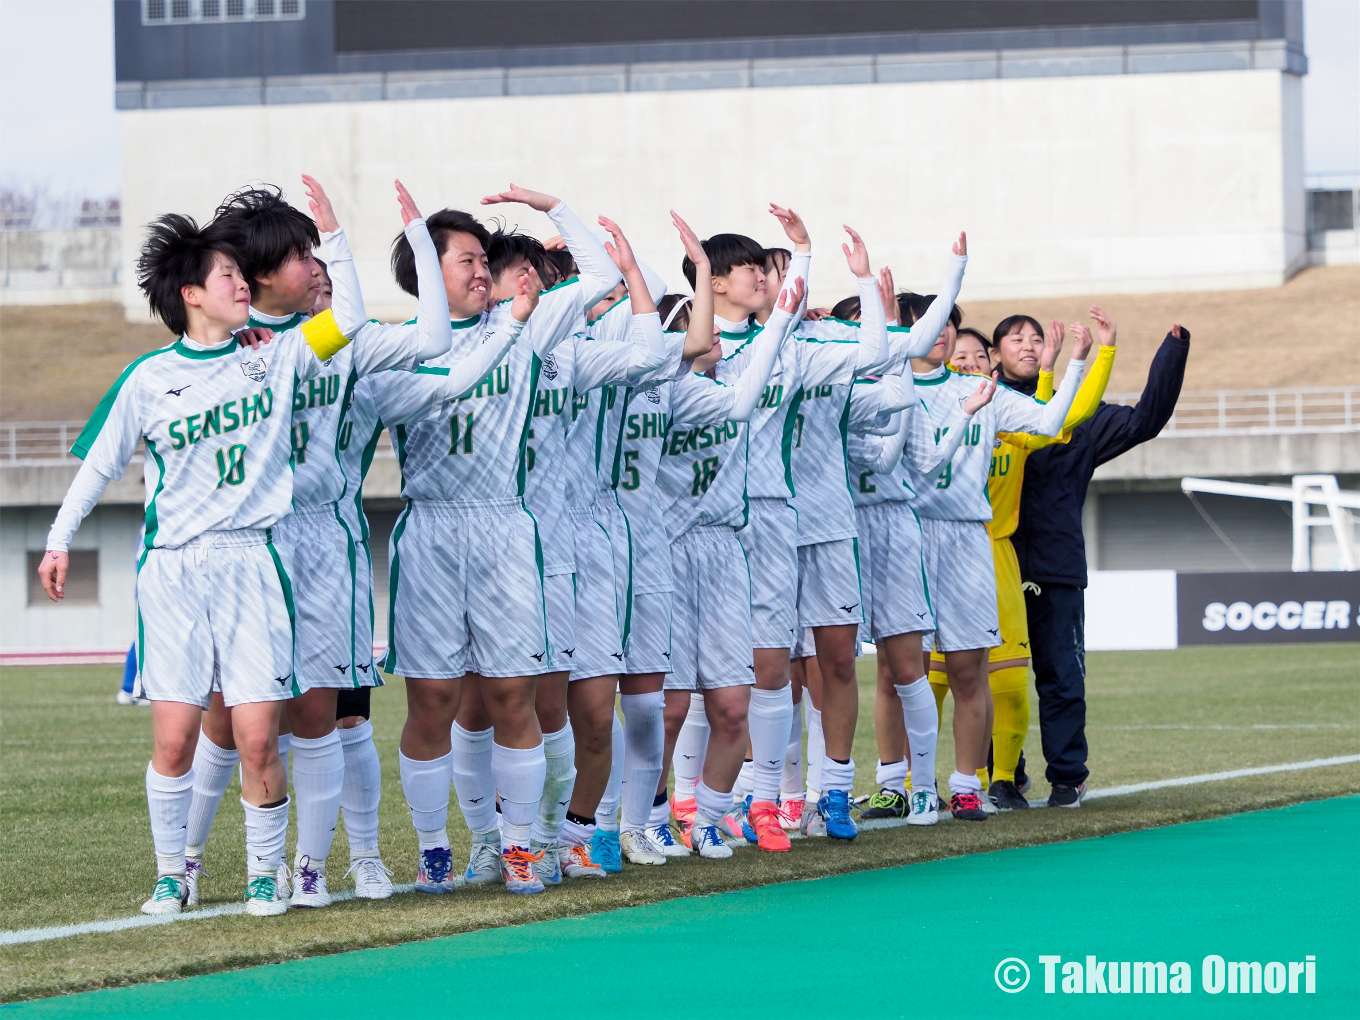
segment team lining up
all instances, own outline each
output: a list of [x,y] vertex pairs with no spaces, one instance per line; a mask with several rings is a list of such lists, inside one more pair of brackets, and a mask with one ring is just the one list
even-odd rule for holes
[[[246,821],[247,912],[261,916],[330,904],[325,866],[342,806],[358,897],[386,898],[393,887],[376,840],[381,775],[368,714],[374,685],[372,572],[361,486],[384,428],[398,451],[405,505],[391,537],[386,671],[407,678],[399,774],[418,840],[416,890],[434,894],[489,881],[521,894],[683,855],[730,858],[734,841],[785,853],[789,831],[852,840],[858,640],[878,642],[878,785],[867,812],[930,826],[945,810],[935,786],[935,745],[944,691],[954,693],[955,764],[946,807],[955,819],[977,820],[1024,799],[1014,783],[1022,738],[993,741],[993,714],[1023,663],[1024,601],[991,536],[993,448],[1017,451],[997,525],[1018,510],[1019,461],[1096,407],[1113,359],[1114,324],[1097,314],[1103,348],[1077,400],[1092,334],[1075,324],[1076,350],[1055,393],[1051,373],[1063,332],[1018,315],[1002,324],[1047,402],[990,380],[987,337],[958,327],[967,238],[955,243],[939,295],[900,294],[851,228],[842,249],[858,291],[830,311],[806,309],[811,240],[795,211],[770,205],[791,246],[768,248],[738,233],[700,238],[673,212],[692,296],[671,294],[606,217],[604,242],[560,200],[514,186],[483,204],[518,203],[548,215],[558,236],[545,243],[448,208],[424,219],[398,181],[404,227],[391,248],[392,273],[419,309],[404,325],[369,321],[347,239],[319,182],[305,176],[311,219],[267,187],[232,194],[205,227],[173,214],[153,222],[138,268],[141,289],[177,340],[132,362],[103,399],[72,450],[83,462],[51,529],[40,574],[49,597],[61,598],[69,541],[102,492],[145,444],[146,528],[138,569],[138,694],[151,701],[155,746],[145,777],[159,877],[142,911],[167,914],[198,904],[207,832],[238,763]],[[454,864],[447,828],[451,784],[473,840],[467,868]],[[298,839],[291,869],[285,862],[290,749]],[[1002,788],[1000,800],[984,791],[990,750]],[[799,757],[807,719],[807,774]]]

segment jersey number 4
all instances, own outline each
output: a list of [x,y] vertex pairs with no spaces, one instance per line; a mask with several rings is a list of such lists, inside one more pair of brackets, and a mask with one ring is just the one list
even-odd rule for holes
[[219,478],[217,485],[219,489],[224,485],[240,485],[245,479],[245,460],[246,448],[245,444],[236,444],[226,449],[220,449],[216,451],[216,462]]

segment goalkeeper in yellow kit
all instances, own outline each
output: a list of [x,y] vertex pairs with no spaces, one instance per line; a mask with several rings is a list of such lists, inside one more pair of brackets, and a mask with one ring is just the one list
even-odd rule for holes
[[[1028,693],[1029,637],[1019,566],[1010,538],[1017,528],[1025,462],[1030,452],[1052,443],[1067,443],[1073,429],[1093,415],[1101,402],[1114,361],[1117,326],[1097,306],[1090,309],[1101,345],[1081,385],[1060,435],[1055,438],[1018,433],[999,433],[993,453],[987,492],[994,516],[988,526],[992,542],[1002,643],[989,651],[989,684],[991,691],[992,768],[990,778],[979,770],[987,795],[983,806],[1005,811],[1029,806],[1016,782],[1016,772],[1030,720]],[[1013,315],[999,322],[990,341],[975,330],[960,330],[951,361],[957,371],[999,375],[1017,381],[1038,378],[1036,398],[1047,401],[1053,394],[1053,369],[1064,338],[1064,326],[1055,319],[1046,335],[1037,321],[1027,315]],[[940,707],[948,690],[942,654],[935,652],[931,656],[930,681]],[[1074,332],[1088,330],[1084,324],[1073,323]]]

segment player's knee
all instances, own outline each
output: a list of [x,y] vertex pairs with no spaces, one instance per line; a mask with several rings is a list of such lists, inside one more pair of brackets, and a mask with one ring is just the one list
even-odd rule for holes
[[720,705],[708,716],[713,737],[725,743],[745,741],[747,737],[747,716],[746,705]]
[[248,774],[259,775],[274,764],[278,758],[278,740],[272,733],[261,732],[249,734],[243,738],[238,737],[238,750],[243,770]]

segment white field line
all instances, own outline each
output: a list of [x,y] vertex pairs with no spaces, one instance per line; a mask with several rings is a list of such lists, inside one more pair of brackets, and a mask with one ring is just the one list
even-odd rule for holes
[[[52,940],[87,934],[110,933],[143,927],[241,914],[245,911],[245,903],[232,903],[170,915],[140,915],[81,924],[0,932],[0,946],[14,945]],[[1360,753],[1321,759],[1195,775],[1171,779],[1099,789],[1088,792],[1083,799],[1092,800],[1172,787],[1186,786],[1277,773],[1335,766],[1360,762]],[[888,829],[907,825],[906,819],[873,819],[859,822],[860,830]],[[353,898],[352,890],[344,890],[333,894],[333,900],[339,902]],[[414,892],[414,885],[405,884],[394,887],[397,894]],[[797,833],[790,833],[792,839],[803,838]]]

